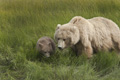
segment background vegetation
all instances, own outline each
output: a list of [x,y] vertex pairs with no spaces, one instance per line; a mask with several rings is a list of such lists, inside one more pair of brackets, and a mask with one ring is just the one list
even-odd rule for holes
[[57,24],[61,23],[62,24],[67,23],[72,17],[77,16],[82,16],[86,18],[91,18],[96,16],[100,16],[105,17],[111,19],[115,22],[120,26],[120,0],[0,0],[0,80],[120,80],[120,63],[119,65],[120,59],[118,54],[117,56],[115,52],[107,53],[109,52],[100,52],[97,54],[95,54],[93,58],[89,60],[86,59],[86,56],[83,55],[79,57],[75,57],[75,53],[68,49],[61,51],[57,50],[55,54],[49,58],[46,58],[38,54],[35,49],[36,43],[39,38],[43,36],[49,36],[53,38],[55,30]]

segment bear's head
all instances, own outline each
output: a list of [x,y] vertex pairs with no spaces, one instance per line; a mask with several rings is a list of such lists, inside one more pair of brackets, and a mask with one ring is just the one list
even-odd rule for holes
[[46,57],[50,57],[51,53],[53,53],[53,51],[52,46],[50,42],[47,42],[43,40],[44,41],[38,41],[37,44],[37,50],[41,53]]
[[80,39],[79,29],[77,27],[70,23],[62,25],[58,24],[55,32],[54,37],[58,44],[58,48],[60,49],[64,49],[65,48],[70,47],[76,44]]

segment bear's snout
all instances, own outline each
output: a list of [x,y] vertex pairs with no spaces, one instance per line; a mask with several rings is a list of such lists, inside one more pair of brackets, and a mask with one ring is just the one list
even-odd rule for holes
[[58,47],[58,49],[62,50],[63,48],[62,47]]
[[50,53],[46,53],[48,52],[44,53],[44,56],[49,57],[50,57]]

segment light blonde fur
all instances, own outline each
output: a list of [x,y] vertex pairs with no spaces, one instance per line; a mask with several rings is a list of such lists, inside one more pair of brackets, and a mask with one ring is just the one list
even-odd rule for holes
[[[68,23],[63,25],[59,25],[59,28],[56,30],[55,35],[55,39],[59,37],[61,39],[70,37],[71,39],[71,44],[74,48],[77,54],[80,54],[84,52],[88,57],[88,58],[92,57],[93,52],[93,48],[97,51],[103,50],[105,51],[109,51],[110,49],[114,49],[118,51],[119,53],[120,51],[120,31],[118,25],[111,20],[106,18],[100,17],[95,17],[90,19],[86,19],[80,16],[75,16],[77,17],[73,17]],[[70,33],[67,33],[68,32]]]

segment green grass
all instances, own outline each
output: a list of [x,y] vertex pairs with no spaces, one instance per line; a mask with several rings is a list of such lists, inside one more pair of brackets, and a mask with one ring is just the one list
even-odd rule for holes
[[46,58],[42,56],[37,53],[35,48],[37,40],[41,37],[44,36],[49,36],[53,38],[54,36],[55,29],[57,24],[63,24],[68,22],[72,17],[77,16],[82,16],[86,18],[91,18],[96,16],[100,16],[105,17],[111,19],[115,22],[120,26],[120,1],[118,0],[0,0],[0,80],[119,80],[120,78],[120,63],[119,65],[120,60],[120,56],[118,54],[117,56],[115,52],[108,53],[110,52],[100,52],[97,54],[95,54],[93,58],[88,60],[84,55],[78,57],[69,49],[62,51],[57,50],[55,54],[49,58]]

